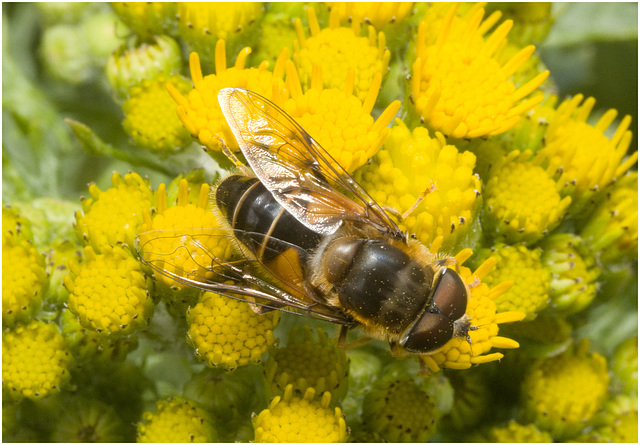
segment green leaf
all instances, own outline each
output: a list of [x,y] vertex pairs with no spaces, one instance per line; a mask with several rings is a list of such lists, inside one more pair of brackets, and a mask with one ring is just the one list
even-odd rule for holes
[[588,41],[599,41],[630,40],[637,39],[638,31],[638,14],[637,3],[595,2],[593,3],[573,3],[560,6],[559,14],[544,44],[545,47],[564,46],[583,44]]
[[160,164],[147,159],[130,154],[116,149],[103,141],[86,125],[80,122],[70,119],[65,119],[65,122],[69,125],[87,153],[96,156],[104,156],[120,160],[128,163],[134,166],[143,166],[170,176],[171,172],[165,168]]

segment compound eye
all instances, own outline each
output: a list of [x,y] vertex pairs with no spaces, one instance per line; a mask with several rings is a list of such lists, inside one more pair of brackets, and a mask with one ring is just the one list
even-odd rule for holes
[[425,312],[415,325],[411,329],[400,343],[403,348],[410,352],[419,353],[425,353],[433,351],[441,347],[453,338],[454,332],[454,327],[453,320],[446,316],[441,314]]
[[467,305],[467,290],[464,283],[458,274],[449,268],[445,269],[434,293],[433,301],[442,314],[454,321],[459,319],[465,314]]

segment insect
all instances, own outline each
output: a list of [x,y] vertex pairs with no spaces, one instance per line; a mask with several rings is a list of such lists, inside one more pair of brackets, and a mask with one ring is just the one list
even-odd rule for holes
[[[470,290],[456,271],[448,266],[458,266],[454,258],[437,258],[422,244],[401,230],[390,216],[322,147],[279,107],[254,92],[237,88],[226,88],[219,92],[218,99],[223,113],[249,167],[243,164],[226,148],[226,153],[240,169],[221,181],[214,192],[215,206],[227,228],[226,234],[205,236],[228,237],[239,253],[239,260],[223,260],[210,251],[198,269],[207,271],[207,276],[182,269],[171,261],[174,251],[151,252],[143,242],[138,245],[141,258],[156,258],[147,261],[154,270],[184,284],[250,302],[260,311],[279,309],[343,325],[343,339],[350,327],[361,326],[369,337],[387,340],[396,356],[410,353],[427,354],[437,350],[454,337],[468,337],[471,319],[465,314]],[[177,233],[163,232],[162,237],[176,238],[181,248],[191,250],[205,246],[197,233]]]

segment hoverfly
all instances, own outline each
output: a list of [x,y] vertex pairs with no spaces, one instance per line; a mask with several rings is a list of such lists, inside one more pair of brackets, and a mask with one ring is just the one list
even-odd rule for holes
[[[227,148],[226,153],[239,167],[239,171],[221,180],[213,194],[216,210],[227,229],[227,236],[235,244],[240,260],[222,260],[209,251],[207,263],[198,266],[208,272],[206,277],[192,271],[181,270],[172,262],[172,252],[151,252],[138,240],[139,255],[145,261],[149,254],[161,260],[146,260],[155,271],[186,285],[250,302],[260,311],[279,309],[343,325],[343,340],[349,327],[361,326],[369,337],[387,340],[396,355],[408,353],[427,354],[437,350],[454,337],[468,337],[471,319],[465,314],[470,291],[457,272],[446,266],[458,264],[451,258],[438,259],[423,245],[401,230],[390,216],[322,147],[279,107],[256,93],[238,88],[226,88],[219,91],[218,98],[223,113],[249,167],[242,165]],[[201,246],[197,234],[165,233],[163,237],[174,237],[185,250]]]

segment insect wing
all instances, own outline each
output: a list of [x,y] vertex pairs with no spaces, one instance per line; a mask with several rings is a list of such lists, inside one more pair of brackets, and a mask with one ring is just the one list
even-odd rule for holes
[[[141,233],[136,238],[136,247],[141,261],[150,266],[153,271],[173,281],[205,291],[215,292],[228,297],[264,307],[341,324],[352,324],[353,320],[338,310],[315,301],[310,297],[304,295],[304,290],[292,283],[288,283],[266,272],[266,266],[248,254],[235,236],[212,229],[200,228],[196,229],[166,229]],[[230,243],[237,254],[235,258],[226,260],[219,257],[207,246]],[[271,238],[271,243],[281,242],[278,251],[286,249],[300,249],[293,245]],[[264,271],[259,277],[256,271]],[[297,280],[302,281],[304,277],[298,276]],[[244,236],[253,235],[243,231]]]
[[326,235],[334,233],[347,220],[364,225],[372,225],[381,231],[400,235],[401,231],[389,216],[343,168],[307,133],[289,116],[272,102],[251,91],[235,88],[221,89],[218,96],[222,111],[242,151],[255,174],[282,206],[307,227],[318,233]]

